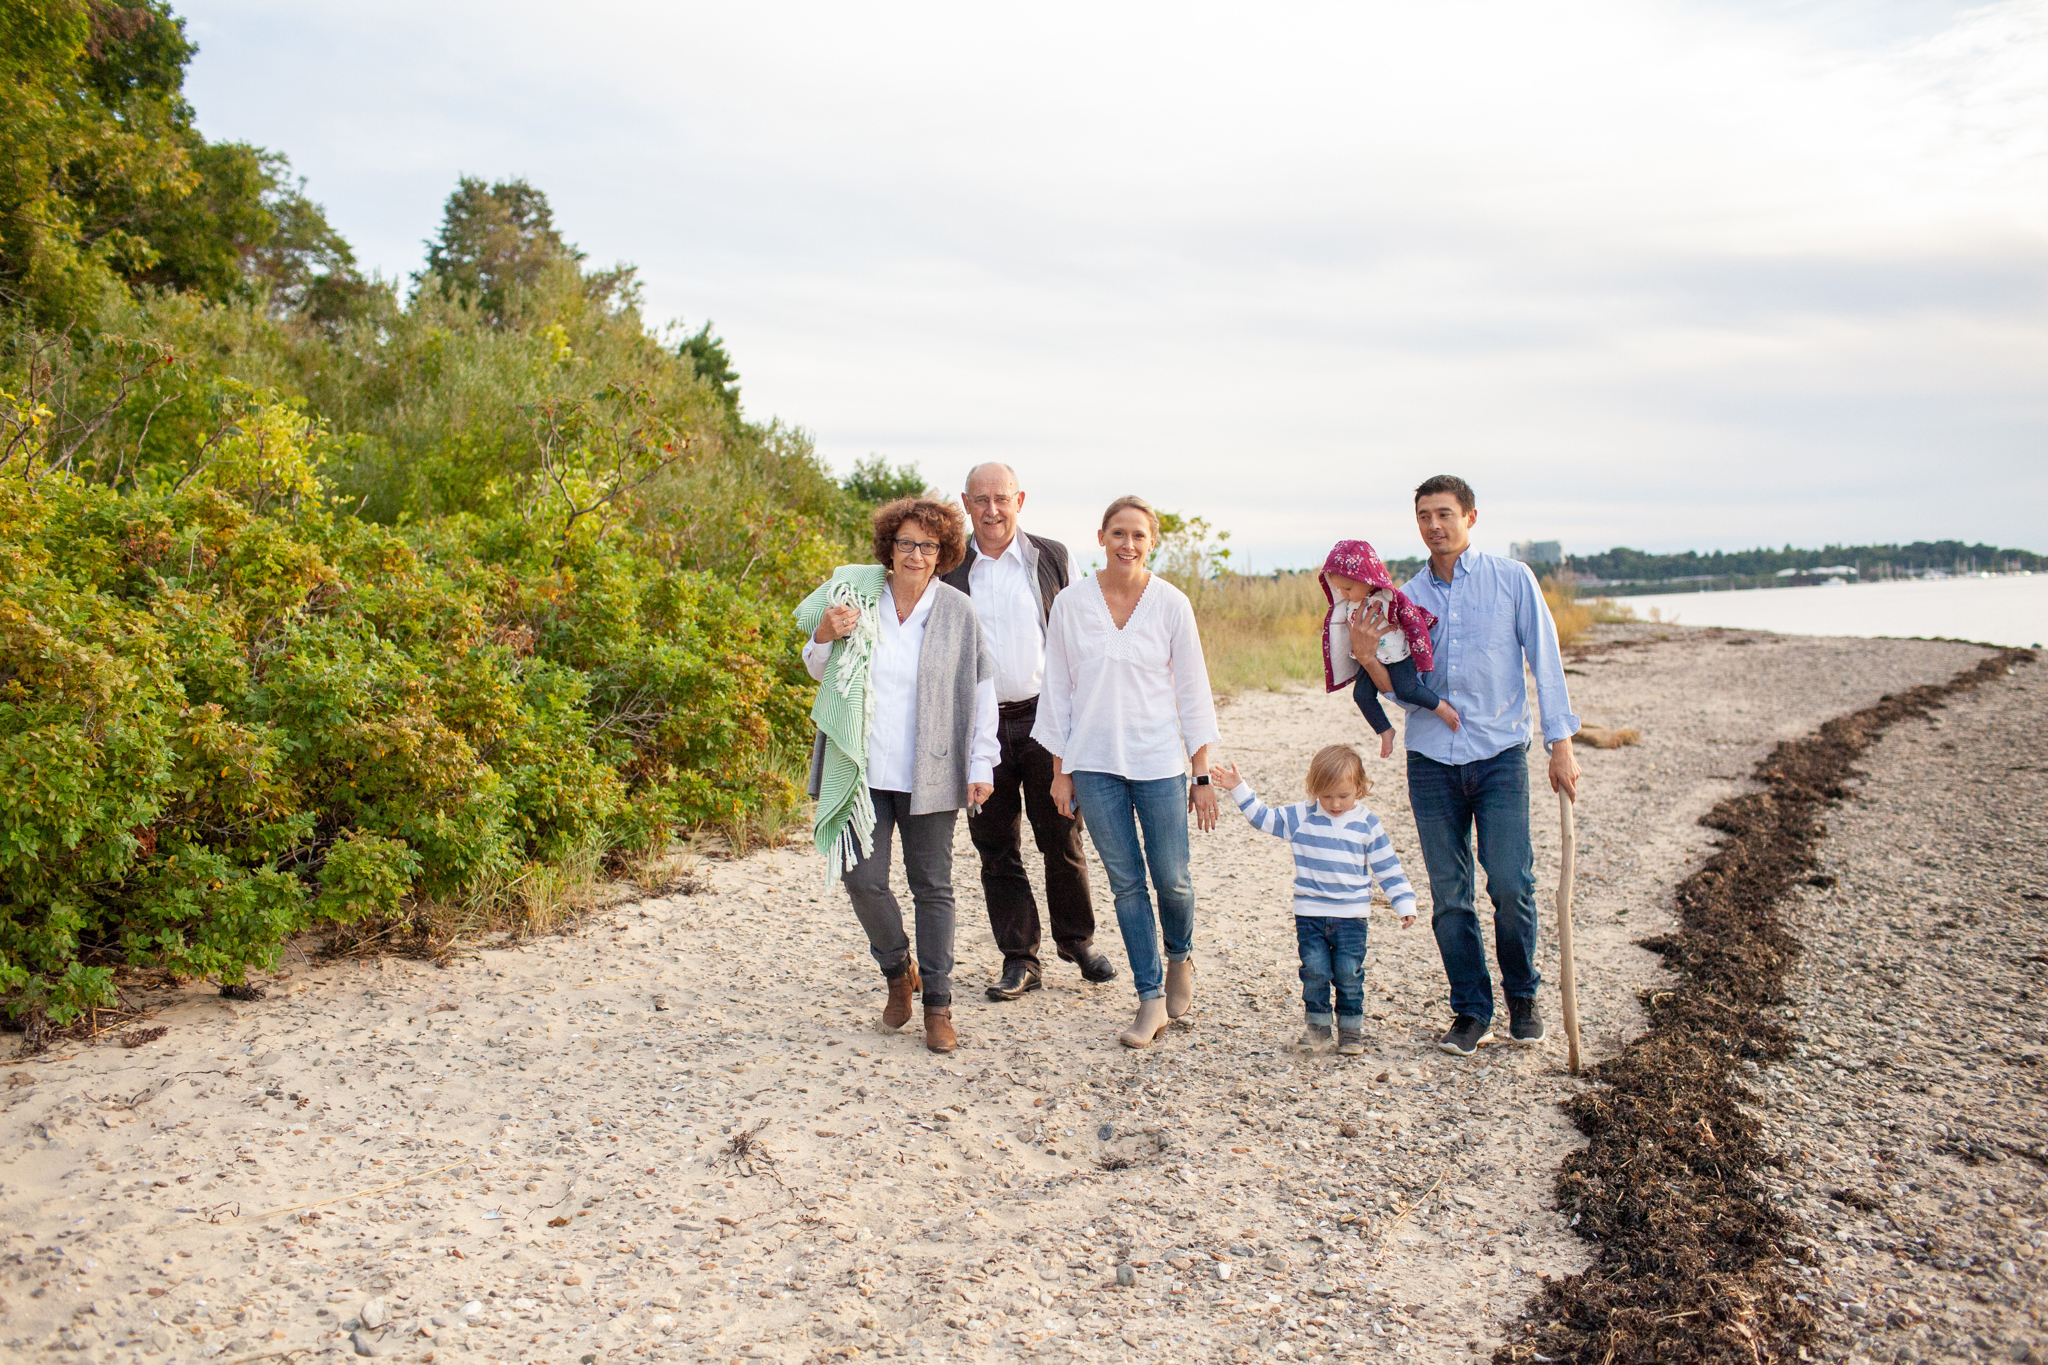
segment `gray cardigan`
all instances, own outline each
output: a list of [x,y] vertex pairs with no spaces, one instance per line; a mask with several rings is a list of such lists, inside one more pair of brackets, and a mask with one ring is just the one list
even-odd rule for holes
[[[968,805],[968,769],[972,748],[977,684],[993,675],[993,662],[969,596],[936,578],[926,590],[935,595],[919,652],[916,749],[910,814],[917,815],[964,808]],[[808,789],[813,799],[818,795],[822,771],[824,737],[820,734],[815,738]]]

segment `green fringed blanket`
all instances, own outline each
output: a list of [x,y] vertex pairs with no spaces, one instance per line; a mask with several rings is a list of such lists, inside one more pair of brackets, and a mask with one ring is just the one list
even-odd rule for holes
[[814,832],[815,848],[826,859],[828,878],[846,873],[872,851],[875,815],[867,784],[867,742],[874,709],[869,679],[880,636],[879,604],[887,574],[881,565],[843,565],[795,609],[796,620],[807,636],[813,636],[829,607],[848,605],[858,607],[861,617],[850,634],[834,642],[811,716],[824,741]]

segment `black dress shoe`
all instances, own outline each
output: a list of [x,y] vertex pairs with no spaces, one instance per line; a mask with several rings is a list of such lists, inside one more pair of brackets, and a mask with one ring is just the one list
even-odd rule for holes
[[999,981],[987,987],[987,997],[992,1000],[1001,1001],[1018,999],[1027,992],[1040,989],[1042,984],[1040,969],[1036,965],[1023,962],[1008,962]]
[[1106,956],[1089,949],[1075,959],[1084,979],[1091,983],[1099,984],[1114,980],[1118,971]]

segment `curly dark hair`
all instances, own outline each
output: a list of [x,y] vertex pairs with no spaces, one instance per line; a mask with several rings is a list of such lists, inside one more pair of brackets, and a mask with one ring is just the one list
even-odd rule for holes
[[962,512],[951,504],[920,497],[903,497],[882,505],[873,513],[873,552],[876,562],[893,568],[894,542],[905,522],[916,522],[940,543],[934,575],[944,574],[959,565],[965,557],[966,523]]

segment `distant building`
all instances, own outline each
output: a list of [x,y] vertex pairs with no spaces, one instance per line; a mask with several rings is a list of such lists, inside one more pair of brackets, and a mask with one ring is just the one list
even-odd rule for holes
[[1525,541],[1511,543],[1510,558],[1534,566],[1553,566],[1562,564],[1564,559],[1559,541]]

